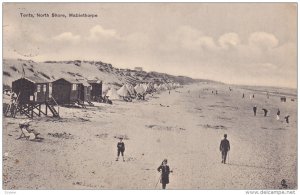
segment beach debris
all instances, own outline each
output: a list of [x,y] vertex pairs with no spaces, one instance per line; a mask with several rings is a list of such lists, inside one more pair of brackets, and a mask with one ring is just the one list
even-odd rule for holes
[[127,162],[132,161],[134,161],[138,159],[134,157],[129,157],[126,159]]
[[215,125],[213,126],[208,124],[205,125],[200,125],[198,126],[202,126],[206,128],[217,129],[222,129],[226,130],[228,128],[222,125]]
[[73,138],[72,134],[64,132],[62,133],[48,133],[48,135],[53,137],[67,139],[72,139]]
[[152,125],[144,125],[148,128],[158,130],[174,131],[183,131],[187,129],[183,129],[185,128],[175,126],[175,127],[168,126]]
[[85,118],[79,117],[78,119],[83,122],[86,122],[91,120]]
[[125,140],[129,140],[129,138],[126,134],[124,135],[115,135],[114,138],[119,139],[121,138]]
[[167,105],[160,104],[161,107],[169,107],[171,106]]
[[82,182],[80,182],[76,181],[78,182],[73,182],[73,185],[82,185]]
[[94,135],[98,138],[107,138],[108,137],[108,133],[102,133],[100,134],[99,134]]

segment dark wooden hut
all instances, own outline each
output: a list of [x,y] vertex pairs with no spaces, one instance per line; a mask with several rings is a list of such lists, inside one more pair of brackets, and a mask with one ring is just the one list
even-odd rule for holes
[[47,81],[38,77],[24,77],[19,79],[12,82],[12,91],[17,95],[16,99],[12,99],[12,100],[8,108],[6,109],[5,116],[8,116],[8,113],[10,113],[10,116],[15,117],[17,113],[24,114],[29,117],[33,119],[33,116],[41,116],[41,114],[48,115],[48,109],[52,113],[53,117],[59,117],[59,112],[57,112],[52,102],[51,91],[50,83]]
[[102,81],[96,79],[94,80],[90,80],[86,81],[91,85],[91,99],[94,100],[98,99],[98,98],[102,97]]
[[82,84],[79,85],[80,91],[80,96],[81,100],[85,101],[86,102],[90,102],[91,100],[91,91],[92,87],[86,80],[80,79],[81,80],[77,80]]
[[73,79],[68,79],[62,78],[52,82],[52,95],[58,104],[68,104],[73,103],[79,100],[84,101],[83,91],[83,87],[81,82],[77,80]]
[[36,77],[26,77],[19,79],[12,82],[12,91],[16,93],[18,96],[18,101],[23,104],[30,103],[44,103],[49,100],[49,82],[43,79]]

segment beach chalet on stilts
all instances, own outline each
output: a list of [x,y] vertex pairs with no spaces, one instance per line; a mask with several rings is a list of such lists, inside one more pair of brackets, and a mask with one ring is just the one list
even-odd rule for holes
[[59,78],[61,79],[56,80],[52,82],[52,95],[54,98],[58,103],[59,104],[70,104],[79,103],[83,101],[84,101],[83,94],[83,89],[82,84],[80,81],[73,79]]
[[87,80],[87,81],[91,86],[91,100],[95,101],[99,101],[99,100],[102,96],[102,81],[101,81],[97,79],[93,80]]
[[[18,112],[27,116],[31,118],[35,115],[37,116],[41,116],[41,114],[48,115],[48,108],[54,117],[59,117],[59,114],[53,106],[58,104],[53,99],[51,95],[52,91],[51,90],[51,83],[43,79],[36,77],[24,77],[19,79],[12,82],[12,91],[18,96],[15,100],[11,102],[10,108],[14,107],[14,114],[11,116],[15,117]],[[42,109],[45,108],[45,110]]]

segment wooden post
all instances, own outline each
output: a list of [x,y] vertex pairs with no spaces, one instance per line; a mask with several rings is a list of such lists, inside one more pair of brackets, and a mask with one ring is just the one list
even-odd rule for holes
[[46,111],[45,112],[47,117],[48,107],[48,103],[46,103]]
[[39,113],[38,114],[40,118],[41,115],[41,104],[39,104]]
[[33,104],[31,104],[31,118],[33,118]]

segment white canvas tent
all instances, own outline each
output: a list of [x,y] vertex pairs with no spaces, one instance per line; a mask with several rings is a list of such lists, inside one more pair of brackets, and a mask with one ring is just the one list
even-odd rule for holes
[[126,85],[123,85],[117,92],[118,95],[122,97],[126,97],[130,96],[129,90],[127,89]]
[[110,86],[108,84],[104,84],[103,82],[102,87],[102,94],[106,94],[110,89]]
[[124,85],[127,87],[127,88],[131,96],[135,96],[135,92],[136,94],[134,87],[130,84],[128,83]]
[[108,96],[110,100],[115,100],[120,99],[120,97],[117,92],[114,88],[112,88],[109,90],[108,91],[106,94],[106,96]]
[[134,88],[137,93],[143,95],[145,93],[145,89],[144,88],[141,84],[137,84]]

